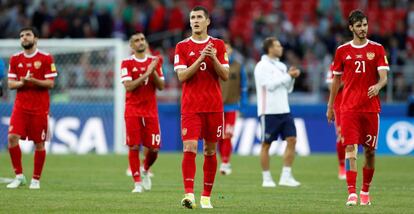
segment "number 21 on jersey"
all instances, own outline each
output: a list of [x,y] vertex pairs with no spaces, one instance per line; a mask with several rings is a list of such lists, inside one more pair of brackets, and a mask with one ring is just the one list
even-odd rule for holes
[[365,61],[355,61],[355,65],[357,66],[355,72],[356,73],[365,73]]

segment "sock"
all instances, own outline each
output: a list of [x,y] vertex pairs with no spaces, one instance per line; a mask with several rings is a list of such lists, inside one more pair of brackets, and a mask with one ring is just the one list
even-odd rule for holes
[[370,169],[365,167],[363,169],[363,180],[362,189],[360,189],[364,192],[369,192],[370,183],[371,183],[375,169],[374,168]]
[[336,146],[337,155],[339,164],[339,166],[344,167],[345,163],[345,146],[342,145],[341,141],[337,141]]
[[190,152],[184,152],[183,156],[182,165],[182,172],[183,180],[185,191],[185,193],[194,193],[194,179],[196,171],[196,153]]
[[291,167],[285,166],[283,166],[282,171],[282,177],[289,176],[291,175],[291,169],[292,171]]
[[203,167],[204,175],[204,187],[203,191],[202,196],[205,196],[210,197],[214,182],[217,169],[217,161],[216,154],[212,155],[209,156],[205,155],[204,156],[204,163]]
[[271,172],[269,170],[267,171],[262,171],[262,174],[263,180],[272,180]]
[[134,181],[137,182],[141,182],[140,169],[139,151],[140,150],[129,150],[128,156],[130,169],[131,169],[132,176]]
[[146,157],[145,156],[144,166],[144,170],[147,171],[148,171],[148,170],[153,164],[157,158],[158,156],[158,152],[150,151],[148,151]]
[[219,143],[221,144],[220,147],[221,161],[224,163],[229,163],[232,150],[232,146],[230,137],[225,139],[224,139]]
[[348,193],[350,194],[352,193],[356,193],[356,184],[357,172],[355,171],[351,171],[350,168],[350,159],[345,159],[346,178],[346,180],[348,189]]
[[16,175],[21,174],[22,174],[22,167],[21,158],[22,154],[19,145],[18,145],[14,147],[9,147],[9,153],[10,155],[13,168]]
[[43,168],[45,162],[46,152],[45,150],[40,150],[42,151],[35,150],[34,155],[34,164],[33,177],[31,178],[38,180],[40,179]]

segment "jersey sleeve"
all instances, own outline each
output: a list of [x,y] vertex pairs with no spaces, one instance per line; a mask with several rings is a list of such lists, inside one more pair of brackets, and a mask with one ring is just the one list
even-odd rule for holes
[[44,77],[46,79],[54,79],[57,75],[57,71],[56,66],[54,62],[53,57],[51,55],[47,55],[45,61],[46,61]]
[[160,79],[164,80],[165,79],[163,74],[162,63],[162,58],[160,58],[157,66],[156,71]]
[[221,39],[217,46],[217,57],[220,63],[225,67],[229,67],[229,58],[223,41]]
[[174,69],[175,73],[178,69],[185,69],[189,66],[187,66],[187,61],[183,52],[184,52],[181,43],[177,44],[176,46],[174,58]]
[[332,65],[330,65],[328,70],[327,70],[325,82],[328,84],[331,84],[333,81],[333,75],[334,77],[333,72],[333,63],[330,64]]
[[342,53],[341,49],[337,49],[335,53],[334,61],[333,62],[331,66],[331,70],[334,75],[342,75],[343,71]]
[[16,61],[15,57],[11,57],[9,63],[8,75],[8,79],[12,80],[16,80],[18,79],[17,76],[17,71],[15,65],[16,67],[15,63]]
[[379,57],[377,63],[377,68],[378,72],[380,70],[385,70],[389,71],[389,66],[386,54],[383,46],[382,45],[379,51]]
[[128,80],[132,80],[132,77],[130,71],[128,69],[128,64],[126,60],[124,60],[123,62],[122,60],[121,69],[121,82],[128,81]]

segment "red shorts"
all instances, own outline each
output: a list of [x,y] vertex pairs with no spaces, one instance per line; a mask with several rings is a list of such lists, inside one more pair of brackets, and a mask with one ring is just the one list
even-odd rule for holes
[[225,112],[224,115],[224,134],[225,132],[224,138],[227,139],[232,138],[234,130],[234,126],[235,126],[237,112],[236,111],[232,111],[230,112]]
[[160,149],[161,143],[161,138],[160,133],[159,122],[157,117],[125,117],[126,133],[126,143],[128,146],[139,145],[143,145],[148,148]]
[[379,127],[379,113],[355,112],[341,112],[341,127],[343,127],[342,134],[344,141],[344,145],[348,145],[359,144],[373,148],[377,148],[378,135]]
[[9,134],[19,135],[20,139],[24,139],[29,138],[27,139],[34,141],[32,142],[38,143],[45,142],[48,136],[48,114],[40,114],[40,115],[24,113],[24,112],[14,109],[11,116],[9,130]]
[[208,142],[216,142],[221,139],[223,139],[223,112],[204,112],[202,113],[187,113],[181,115],[181,132],[183,141],[204,139]]

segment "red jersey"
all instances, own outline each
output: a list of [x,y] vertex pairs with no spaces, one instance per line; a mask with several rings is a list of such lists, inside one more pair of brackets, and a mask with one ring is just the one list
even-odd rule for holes
[[[182,95],[181,112],[184,113],[213,112],[223,112],[223,104],[219,78],[214,68],[213,62],[209,57],[205,57],[198,70],[192,77],[184,82],[182,88]],[[213,46],[217,51],[216,55],[221,64],[226,67],[229,67],[228,58],[225,46],[223,41],[209,36],[205,41],[198,41],[188,38],[180,42],[176,46],[174,60],[174,70],[181,69],[185,69],[193,64],[199,57],[201,52],[209,42],[213,43]]]
[[[158,117],[157,105],[156,96],[156,87],[153,81],[154,78],[151,74],[144,82],[144,84],[139,86],[132,91],[126,92],[125,117],[132,117],[136,116],[143,117]],[[133,55],[128,58],[123,60],[121,66],[121,81],[133,80],[137,79],[141,76],[146,72],[148,67],[154,58],[154,57],[146,55],[144,59],[138,59]],[[161,64],[159,62],[155,71],[161,79],[165,79],[162,72]]]
[[[18,81],[23,78],[29,73],[32,74],[32,77],[40,80],[53,79],[57,76],[56,66],[55,65],[52,56],[48,53],[43,52],[37,49],[33,54],[29,55],[25,54],[23,51],[16,54],[11,57],[9,63],[9,70],[8,77],[9,79]],[[37,86],[32,83],[26,83],[25,85],[17,90],[14,108],[30,114],[49,114],[50,99],[48,89],[44,87]]]
[[[334,102],[334,106],[333,106],[336,111],[339,111],[340,109],[340,105],[342,101],[342,91],[343,87],[339,88],[337,95],[335,98]],[[329,70],[328,70],[326,78],[326,83],[331,84],[333,81],[333,76],[334,78],[332,67],[333,63],[332,63]]]
[[377,84],[379,77],[378,70],[389,70],[388,62],[386,56],[384,48],[381,44],[368,40],[366,44],[358,46],[352,44],[352,41],[340,46],[337,48],[332,68],[334,75],[342,75],[342,80],[344,83],[343,94],[340,112],[371,112],[376,113],[380,112],[380,103],[379,96],[376,96],[370,99],[368,96],[368,88],[373,85]]

